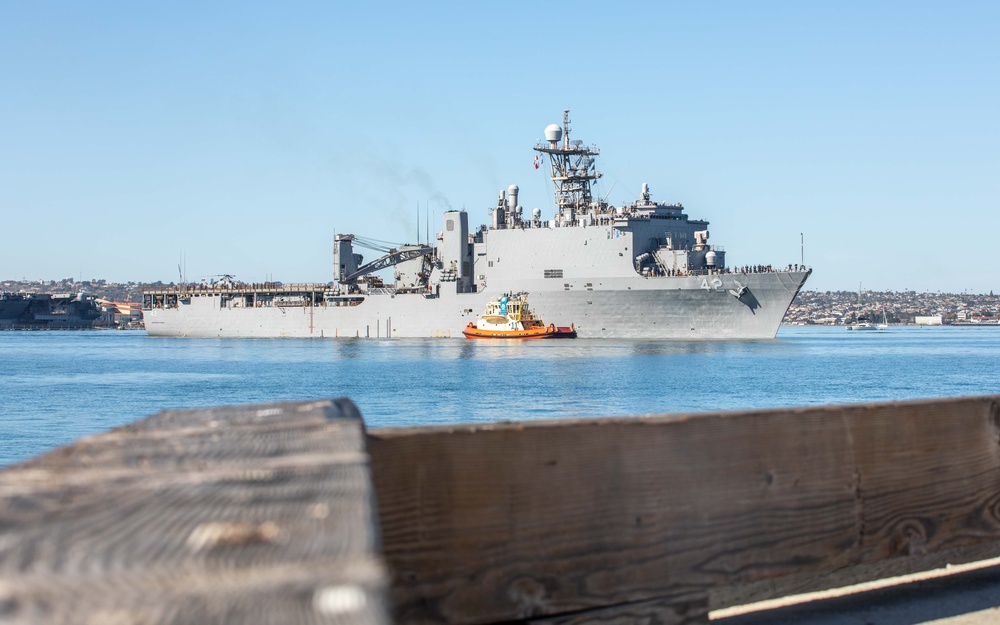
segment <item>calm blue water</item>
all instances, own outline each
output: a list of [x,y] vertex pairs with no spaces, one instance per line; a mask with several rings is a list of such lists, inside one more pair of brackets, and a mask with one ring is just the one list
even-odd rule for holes
[[355,339],[325,340],[203,340],[150,338],[142,332],[0,332],[0,466],[167,408],[349,396],[359,405],[369,427],[755,408],[1000,393],[1000,328],[894,328],[882,333],[852,333],[840,328],[788,328],[782,328],[776,341],[708,343],[582,340],[523,342],[491,342],[456,340]]

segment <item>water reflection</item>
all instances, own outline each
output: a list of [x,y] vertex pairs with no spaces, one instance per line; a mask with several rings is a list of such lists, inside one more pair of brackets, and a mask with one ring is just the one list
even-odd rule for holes
[[337,358],[348,359],[355,359],[360,357],[364,348],[362,342],[368,340],[357,338],[340,338],[332,340],[333,350]]

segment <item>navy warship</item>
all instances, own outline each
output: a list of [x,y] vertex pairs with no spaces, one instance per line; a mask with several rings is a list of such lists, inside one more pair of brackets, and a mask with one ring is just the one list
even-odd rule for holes
[[[535,145],[536,167],[548,163],[555,194],[556,213],[546,220],[537,207],[527,215],[519,203],[519,187],[512,185],[498,194],[490,223],[471,230],[466,211],[446,211],[435,244],[410,244],[387,247],[379,258],[367,263],[355,248],[368,240],[349,233],[334,236],[334,280],[327,284],[243,283],[228,275],[210,282],[146,289],[143,293],[143,315],[146,331],[153,336],[198,337],[461,337],[463,329],[478,317],[491,298],[507,293],[529,293],[536,315],[574,325],[580,338],[723,339],[774,339],[784,314],[812,271],[797,264],[776,270],[769,265],[727,266],[725,249],[709,242],[708,221],[689,218],[683,205],[655,202],[646,183],[637,201],[615,207],[593,194],[592,184],[602,176],[594,164],[599,149],[570,138],[569,110],[564,112],[563,123],[546,126],[544,140]],[[375,273],[392,267],[394,280],[387,282]]]
[[45,293],[14,293],[2,292],[0,296],[0,329],[88,329],[101,326],[102,316],[101,307],[93,296],[83,293],[74,294],[66,293],[49,294]]

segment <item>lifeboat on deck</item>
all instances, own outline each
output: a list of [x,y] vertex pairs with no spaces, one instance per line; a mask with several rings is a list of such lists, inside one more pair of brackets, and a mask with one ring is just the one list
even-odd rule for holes
[[574,326],[557,326],[553,324],[546,325],[541,319],[535,317],[527,307],[527,294],[521,293],[491,299],[484,314],[475,322],[470,322],[462,332],[469,339],[533,339],[556,338],[576,338],[577,334]]

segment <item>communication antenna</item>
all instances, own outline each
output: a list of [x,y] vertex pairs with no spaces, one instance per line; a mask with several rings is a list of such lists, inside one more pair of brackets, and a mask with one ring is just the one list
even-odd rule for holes
[[613,190],[617,183],[620,179],[624,172],[627,168],[629,164],[627,163],[626,165],[615,180],[611,187],[605,195],[600,202],[601,204],[605,203],[610,194]]
[[186,274],[186,253],[182,251],[179,256],[178,268],[178,272],[179,280],[180,284],[185,284],[186,282],[185,278]]
[[800,232],[800,263],[804,268],[804,234]]

